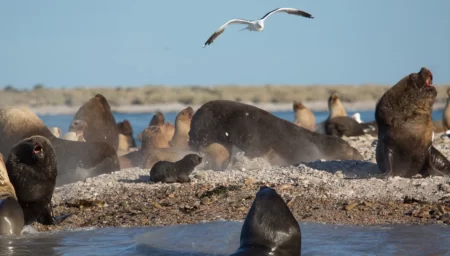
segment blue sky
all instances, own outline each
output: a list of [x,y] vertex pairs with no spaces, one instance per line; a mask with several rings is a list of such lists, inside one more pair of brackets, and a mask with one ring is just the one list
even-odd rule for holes
[[[247,84],[360,84],[369,83],[392,84],[408,73],[418,71],[423,65],[433,70],[435,83],[450,83],[450,0],[421,1],[417,0],[326,0],[277,0],[230,0],[226,1],[144,0],[79,0],[75,1],[23,0],[19,1],[0,1],[0,86],[10,84],[16,87],[29,88],[38,82],[50,87],[93,86],[140,86],[146,84],[186,85]],[[202,48],[203,43],[222,24],[232,18],[258,19],[267,12],[278,7],[295,7],[311,13],[316,19],[310,19],[279,13],[267,18],[263,32],[240,32],[242,25],[231,25],[212,45]]]

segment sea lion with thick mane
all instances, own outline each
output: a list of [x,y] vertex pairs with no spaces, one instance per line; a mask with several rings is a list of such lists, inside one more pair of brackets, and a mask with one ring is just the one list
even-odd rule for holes
[[295,116],[295,118],[294,123],[299,126],[303,127],[311,131],[315,131],[315,117],[312,111],[308,108],[302,103],[297,101],[293,101],[293,109]]
[[309,131],[286,120],[277,117],[267,111],[254,106],[234,101],[224,100],[214,100],[206,103],[197,110],[192,119],[189,135],[189,145],[192,150],[197,152],[202,148],[214,143],[220,143],[231,153],[234,145],[244,152],[245,156],[252,158],[259,157],[264,157],[269,153],[272,157],[276,155],[284,160],[286,165],[315,161],[320,159],[331,160],[363,160],[362,155],[342,139]]
[[6,162],[6,168],[11,182],[15,189],[18,201],[23,211],[25,225],[28,225],[39,219],[42,224],[54,224],[55,220],[53,216],[51,201],[56,182],[57,172],[56,154],[50,141],[46,138],[42,136],[36,135],[25,139],[13,146]]
[[133,135],[133,129],[130,122],[126,119],[121,122],[117,123],[117,127],[119,132],[119,134],[124,134],[122,135],[126,136],[128,144],[128,148],[134,148],[136,147],[136,143],[134,138]]
[[188,154],[180,160],[175,162],[163,161],[159,161],[155,163],[150,172],[150,181],[154,182],[171,183],[177,182],[182,183],[190,182],[189,176],[198,164],[199,165],[202,161],[202,157],[195,154]]
[[23,229],[24,225],[24,218],[22,209],[19,203],[18,203],[14,187],[11,183],[9,178],[2,154],[0,154],[0,235],[5,236],[20,235]]
[[432,72],[423,66],[418,73],[411,73],[403,78],[387,91],[384,94],[376,105],[375,117],[378,127],[378,141],[376,149],[376,161],[379,169],[389,176],[398,176],[408,178],[420,174],[424,177],[432,175],[448,175],[450,172],[450,163],[432,144],[433,131],[432,118],[432,109],[437,93],[435,88],[432,83],[433,79]]
[[189,133],[190,126],[191,124],[191,120],[194,113],[193,107],[188,107],[182,110],[177,114],[175,122],[175,132],[172,139],[169,142],[170,147],[174,147],[181,150],[185,150],[188,149]]
[[57,156],[58,174],[56,185],[57,186],[85,179],[85,178],[95,176],[120,170],[119,163],[116,151],[113,147],[106,143],[100,142],[84,142],[72,141],[56,138],[45,125],[42,120],[33,113],[27,108],[14,107],[0,108],[0,151],[4,156],[8,156],[12,146],[25,138],[35,135],[40,135],[49,139],[52,144]]
[[85,130],[83,136],[87,142],[103,142],[107,143],[117,150],[118,146],[118,131],[115,119],[111,111],[110,105],[107,100],[104,96],[100,94],[96,94],[96,95],[80,107],[76,114],[74,115],[73,120],[81,120],[85,121],[88,125]]
[[297,256],[301,254],[301,230],[297,221],[284,201],[275,190],[263,185],[259,190],[253,203],[246,217],[241,230],[240,241],[240,246],[231,256],[252,256],[256,255],[261,256]]

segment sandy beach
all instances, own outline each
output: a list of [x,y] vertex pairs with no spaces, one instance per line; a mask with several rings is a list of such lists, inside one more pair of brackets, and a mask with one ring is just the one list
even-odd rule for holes
[[[166,225],[223,219],[230,220],[243,220],[261,185],[272,186],[281,194],[298,220],[324,223],[365,225],[403,223],[423,224],[428,223],[450,223],[450,177],[413,178],[409,179],[396,177],[386,178],[380,177],[375,162],[375,150],[377,139],[369,135],[344,139],[358,149],[364,157],[366,161],[319,161],[296,166],[282,167],[271,166],[262,159],[248,159],[238,154],[236,163],[224,172],[197,169],[191,174],[192,183],[172,184],[149,183],[149,170],[132,168],[91,178],[56,188],[53,198],[54,211],[56,215],[71,213],[74,214],[58,226],[43,226],[36,223],[32,225],[39,231],[95,226],[95,227],[120,227]],[[449,139],[441,134],[436,134],[434,144],[445,156],[450,155]]]

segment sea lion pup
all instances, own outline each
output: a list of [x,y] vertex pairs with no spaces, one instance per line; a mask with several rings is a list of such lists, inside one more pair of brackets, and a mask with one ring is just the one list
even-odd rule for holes
[[61,129],[58,127],[49,127],[49,129],[54,136],[58,138],[60,138],[61,134]]
[[163,161],[159,161],[151,168],[150,175],[150,181],[156,182],[169,183],[180,182],[178,183],[191,182],[189,176],[198,164],[199,165],[202,161],[202,157],[195,154],[188,154],[180,160],[175,162]]
[[174,147],[178,149],[184,150],[188,149],[189,131],[191,123],[192,115],[193,117],[194,112],[193,108],[189,106],[181,111],[180,111],[176,117],[175,124],[175,132],[172,139],[168,142],[170,147]]
[[210,169],[216,171],[221,171],[225,170],[228,165],[230,161],[230,153],[225,147],[218,143],[213,143],[203,148],[202,147],[201,152],[205,155],[204,157],[206,162],[205,167],[206,169]]
[[87,142],[103,142],[107,143],[117,150],[118,146],[118,131],[115,119],[111,111],[110,105],[107,100],[104,96],[100,94],[96,94],[96,95],[83,105],[82,105],[74,116],[73,120],[82,120],[89,124],[84,132],[83,136]]
[[40,135],[49,139],[52,144],[57,156],[58,174],[56,184],[58,186],[101,174],[108,173],[120,170],[119,163],[116,151],[113,147],[106,143],[100,142],[86,142],[70,141],[58,138],[53,135],[45,125],[42,120],[27,108],[11,107],[0,108],[0,151],[4,156],[8,156],[12,146],[25,138],[35,135]]
[[296,256],[301,254],[301,230],[297,221],[283,199],[279,196],[275,190],[263,185],[257,193],[254,201],[246,217],[242,227],[240,238],[240,246],[231,256],[251,256],[255,255],[262,256]]
[[15,189],[18,201],[23,211],[25,225],[28,225],[42,217],[42,224],[54,224],[53,212],[52,214],[51,200],[56,183],[57,171],[56,154],[50,141],[46,138],[42,136],[36,135],[25,139],[13,146],[6,162],[6,168],[11,182]]
[[[121,122],[117,123],[117,127],[119,132],[119,134],[123,134],[127,138],[128,148],[132,148],[136,147],[136,143],[134,138],[133,135],[133,129],[130,122],[126,119]],[[120,145],[120,142],[119,143]]]
[[327,120],[325,126],[325,130],[327,135],[339,137],[345,136],[349,137],[354,136],[360,136],[365,134],[365,133],[361,125],[354,119],[350,117],[346,116],[337,116]]
[[376,149],[376,161],[379,169],[384,172],[389,176],[411,177],[417,174],[421,174],[424,177],[432,175],[448,175],[450,172],[450,163],[432,144],[433,129],[431,115],[432,117],[432,109],[437,93],[436,88],[432,85],[433,75],[429,69],[422,67],[418,73],[411,73],[403,78],[387,91],[384,94],[376,105],[375,117],[378,127],[378,141]]
[[23,229],[24,225],[24,218],[22,209],[19,203],[18,203],[14,187],[11,183],[8,175],[2,154],[0,154],[0,235],[6,236],[15,235],[20,235]]
[[293,105],[293,110],[295,114],[295,118],[294,123],[299,126],[303,127],[311,131],[315,131],[315,117],[312,111],[300,102],[294,100]]
[[86,141],[84,137],[84,133],[85,133],[88,127],[88,125],[86,121],[82,120],[73,120],[70,125],[69,128],[69,132],[75,132],[75,133],[77,137],[77,141]]
[[226,100],[214,100],[206,103],[197,110],[192,118],[189,136],[189,145],[191,150],[198,152],[201,147],[205,147],[213,143],[220,143],[231,153],[234,146],[242,150],[247,158],[264,157],[268,154],[283,159],[286,165],[315,161],[320,159],[331,160],[363,160],[362,155],[342,139],[313,132],[298,126],[286,120],[279,118],[268,112],[257,107],[239,102]]

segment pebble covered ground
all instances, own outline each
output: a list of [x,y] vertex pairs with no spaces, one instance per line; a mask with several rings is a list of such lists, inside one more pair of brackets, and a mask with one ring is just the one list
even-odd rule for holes
[[[375,160],[376,137],[366,136],[343,138],[363,154],[365,161],[318,161],[297,166],[281,167],[272,166],[262,159],[248,159],[238,154],[236,162],[225,171],[195,170],[191,175],[191,183],[175,184],[149,183],[149,169],[132,168],[91,178],[56,188],[53,198],[55,215],[72,213],[72,215],[57,226],[43,226],[37,223],[32,225],[39,231],[93,226],[98,227],[114,226],[119,227],[154,225],[167,225],[224,219],[229,220],[243,220],[261,184],[271,186],[284,198],[297,220],[339,224],[357,224],[362,225],[404,223],[424,224],[429,223],[443,223],[450,224],[450,177],[419,177],[410,179],[395,177],[385,178],[379,173]],[[436,134],[434,144],[446,157],[450,156],[449,138],[441,134]]]

